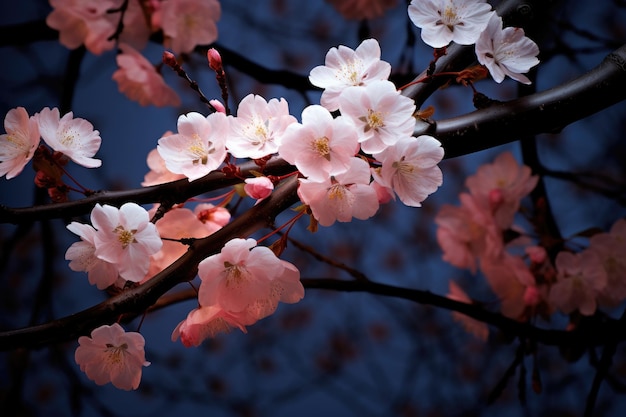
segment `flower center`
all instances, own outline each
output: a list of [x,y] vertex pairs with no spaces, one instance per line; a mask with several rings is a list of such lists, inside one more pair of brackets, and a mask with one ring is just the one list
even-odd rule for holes
[[208,141],[208,146],[209,147],[208,151],[200,139],[199,135],[196,132],[193,136],[194,142],[186,149],[192,154],[198,158],[192,160],[193,165],[201,164],[205,166],[208,162],[208,155],[215,151],[212,147],[211,149],[212,142]]
[[126,230],[123,226],[119,225],[113,230],[117,235],[118,240],[122,245],[124,249],[131,243],[136,243],[134,236],[137,230]]
[[330,153],[329,138],[323,135],[323,137],[316,139],[312,142],[312,149],[316,152],[322,157],[330,161]]
[[414,172],[415,168],[416,167],[412,165],[407,162],[405,162],[405,158],[404,156],[398,161],[394,161],[392,165],[392,167],[402,174],[410,174]]
[[225,283],[226,287],[239,287],[243,285],[247,280],[248,273],[244,266],[233,264],[229,262],[224,262],[224,266],[226,269],[227,274]]
[[119,346],[115,346],[112,344],[107,343],[105,352],[107,353],[107,363],[112,366],[118,366],[122,364],[124,360],[124,356],[125,352],[128,348],[128,345],[125,343]]
[[329,190],[328,191],[328,198],[331,200],[343,200],[345,196],[345,188],[343,185],[339,184],[334,184],[336,185],[331,186]]
[[459,18],[454,7],[448,5],[442,13],[439,9],[438,14],[440,15],[441,19],[436,22],[436,25],[445,25],[450,31],[454,31],[454,26],[457,25],[461,26],[465,24],[463,22],[459,22]]
[[367,132],[372,129],[377,130],[385,126],[383,113],[378,111],[374,111],[373,109],[368,109],[367,121],[367,125],[365,127],[364,131]]
[[339,71],[339,77],[351,85],[357,86],[362,85],[362,81],[365,75],[359,76],[362,71],[362,64],[361,60],[356,59],[347,64],[343,64]]

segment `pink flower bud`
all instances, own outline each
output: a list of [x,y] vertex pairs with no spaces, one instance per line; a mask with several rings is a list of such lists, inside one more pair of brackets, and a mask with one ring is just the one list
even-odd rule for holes
[[226,111],[224,106],[220,101],[216,99],[213,99],[208,102],[215,108],[215,110],[218,112],[226,114]]
[[244,190],[247,195],[258,200],[266,198],[270,195],[274,188],[272,181],[268,178],[263,176],[263,177],[250,178],[245,180]]
[[498,188],[494,188],[496,189],[492,189],[489,193],[489,200],[490,206],[493,211],[497,210],[503,203],[504,202],[504,198],[502,190]]
[[162,59],[163,63],[171,67],[175,67],[178,63],[177,64],[176,58],[174,54],[168,51],[164,51],[162,57]]
[[218,73],[223,71],[222,64],[222,60],[221,56],[217,50],[213,48],[212,48],[208,50],[207,55],[209,66],[211,69]]

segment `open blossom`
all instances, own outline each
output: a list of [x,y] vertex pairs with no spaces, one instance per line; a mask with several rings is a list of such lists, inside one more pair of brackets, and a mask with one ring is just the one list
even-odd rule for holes
[[221,18],[221,7],[218,0],[205,0],[201,1],[193,0],[168,0],[161,3],[160,12],[160,22],[166,39],[165,44],[169,48],[176,54],[191,52],[197,45],[207,45],[212,43],[217,39],[218,33],[216,22]]
[[185,347],[198,346],[207,338],[212,338],[221,333],[228,333],[233,328],[239,328],[241,331],[246,332],[245,326],[239,320],[239,314],[235,314],[227,312],[217,305],[203,307],[201,306],[192,310],[185,319],[179,323],[172,333],[171,340],[175,341],[180,338]]
[[289,112],[288,104],[285,99],[271,99],[268,103],[262,96],[250,94],[240,102],[237,112],[237,116],[230,119],[231,133],[227,142],[227,148],[232,155],[238,158],[249,158],[256,159],[276,153],[281,143],[283,135],[288,125],[298,121]]
[[94,239],[95,247],[95,254],[98,258],[113,264],[118,268],[119,274],[123,279],[139,283],[145,276],[150,263],[150,257],[161,249],[162,241],[154,224],[150,222],[148,212],[140,206],[134,203],[126,203],[119,208],[113,206],[96,204],[91,213],[91,221],[97,232]]
[[422,135],[416,138],[409,136],[402,139],[394,145],[389,147],[382,153],[376,156],[382,163],[382,167],[376,171],[374,177],[377,182],[386,187],[391,188],[405,205],[417,207],[443,183],[442,173],[437,164],[443,159],[444,152],[440,142],[428,135]]
[[111,325],[103,325],[93,330],[90,337],[82,336],[78,339],[79,345],[75,352],[75,360],[87,377],[100,386],[110,382],[117,388],[125,390],[132,390],[137,389],[140,383],[142,374],[142,368],[151,364],[145,360],[145,338],[138,332],[126,332],[118,323]]
[[377,18],[383,16],[387,9],[395,7],[397,3],[397,0],[325,0],[329,3],[346,19],[360,20]]
[[226,157],[226,139],[229,133],[229,122],[227,116],[222,113],[212,113],[207,117],[195,112],[191,112],[178,118],[178,134],[169,135],[159,139],[157,149],[163,159],[168,170],[177,174],[183,174],[191,181],[202,177],[219,167]]
[[505,152],[498,156],[493,163],[481,165],[475,174],[466,179],[466,185],[472,195],[489,203],[497,223],[501,229],[506,229],[512,224],[514,216],[519,208],[521,199],[529,194],[536,185],[539,177],[531,174],[531,169],[527,166],[518,164],[516,160],[510,152]]
[[370,154],[379,153],[389,146],[393,145],[401,138],[410,137],[414,131],[416,120],[413,116],[416,106],[413,100],[400,94],[392,82],[384,80],[374,81],[363,87],[350,87],[344,90],[339,99],[339,109],[342,115],[352,121],[357,128],[359,142],[363,151]]
[[300,179],[298,194],[300,198],[305,204],[309,205],[314,216],[322,226],[331,226],[335,221],[348,222],[355,218],[363,220],[370,218],[376,213],[379,207],[378,196],[375,189],[370,186],[370,173],[369,164],[360,158],[352,157],[349,170],[332,178],[328,178],[321,182],[317,182],[309,179]]
[[87,120],[80,118],[74,118],[72,112],[68,112],[61,119],[58,107],[51,109],[46,107],[34,116],[38,123],[41,136],[46,143],[53,149],[66,155],[76,163],[88,168],[93,168],[101,166],[101,161],[97,159],[92,158],[100,148],[101,140],[98,130],[94,130],[92,124]]
[[202,282],[198,293],[199,304],[204,307],[216,305],[230,313],[238,313],[251,308],[259,308],[259,314],[268,312],[264,307],[268,305],[275,307],[278,301],[292,303],[299,301],[304,295],[304,289],[299,279],[300,275],[298,270],[292,264],[281,260],[267,247],[257,246],[255,239],[243,239],[237,238],[230,241],[222,248],[221,252],[205,259],[198,265],[198,274]]
[[[84,44],[89,51],[97,55],[114,48],[115,40],[110,38],[116,31],[119,19],[119,13],[108,13],[108,10],[119,8],[121,2],[113,0],[50,0],[50,5],[54,8],[45,21],[50,27],[59,31],[59,41],[68,48],[74,49]],[[124,15],[124,29],[120,35],[120,41],[132,44],[135,48],[143,48],[147,42],[150,34],[150,29],[146,23],[140,3],[136,0],[130,0]]]
[[312,105],[305,108],[302,113],[302,124],[296,123],[289,125],[283,137],[283,142],[279,149],[280,156],[290,163],[295,165],[301,173],[314,181],[321,181],[329,179],[331,175],[335,175],[344,172],[349,168],[352,158],[358,150],[358,138],[353,125],[343,117],[334,118],[326,108],[318,105]]
[[558,253],[555,262],[557,273],[557,282],[551,286],[549,293],[549,302],[564,313],[569,314],[577,310],[584,315],[593,315],[597,306],[597,297],[607,284],[607,275],[600,260],[594,252],[587,250],[576,254],[563,251]]
[[521,83],[529,84],[532,82],[524,74],[539,63],[537,56],[540,52],[537,44],[527,37],[523,29],[510,27],[502,28],[502,18],[493,13],[486,28],[476,42],[475,50],[479,62],[487,67],[494,80],[499,83],[507,76]]
[[182,174],[175,174],[168,170],[163,159],[156,148],[154,148],[149,153],[147,157],[147,164],[150,170],[144,177],[144,181],[140,184],[145,187],[175,181],[186,177]]
[[309,79],[312,84],[324,89],[321,98],[321,104],[330,111],[336,111],[339,107],[339,96],[345,88],[352,86],[362,86],[376,80],[387,80],[391,71],[390,64],[380,59],[381,51],[377,39],[366,39],[354,50],[342,45],[337,48],[331,48],[326,55],[324,66],[317,66],[311,70]]
[[417,27],[421,28],[421,38],[427,44],[435,48],[441,48],[446,46],[452,41],[458,44],[465,45],[473,45],[487,25],[492,14],[491,6],[483,0],[412,0],[408,9],[409,18]]
[[24,167],[32,158],[40,142],[40,137],[38,125],[35,119],[29,116],[25,108],[21,107],[17,107],[8,111],[5,117],[4,124],[6,134],[0,135],[0,176],[6,175],[6,179],[10,179],[21,173]]
[[611,307],[618,305],[626,298],[626,219],[619,219],[611,228],[608,233],[600,233],[595,235],[590,238],[588,251],[589,250],[596,254],[602,265],[607,275],[607,285],[601,292],[599,296],[599,304]]
[[158,107],[169,106],[180,106],[180,99],[177,93],[169,86],[165,82],[162,76],[158,73],[153,65],[140,53],[128,44],[120,44],[118,48],[122,51],[116,57],[118,68],[112,75],[112,79],[117,82],[119,91],[126,95],[129,99],[139,102],[142,106],[153,105]]
[[92,226],[76,222],[71,222],[66,229],[81,237],[81,241],[73,243],[66,252],[65,259],[70,261],[69,266],[73,271],[83,271],[88,273],[88,279],[90,284],[95,285],[101,290],[115,284],[119,277],[118,268],[113,264],[98,258],[95,253],[96,249],[95,237],[97,232]]

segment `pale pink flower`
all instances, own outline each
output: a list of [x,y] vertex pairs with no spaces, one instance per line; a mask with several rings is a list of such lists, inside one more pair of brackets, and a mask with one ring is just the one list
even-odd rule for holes
[[486,66],[495,81],[501,83],[507,75],[511,78],[524,84],[531,84],[530,80],[522,74],[527,72],[539,63],[537,56],[540,52],[537,44],[527,37],[523,29],[510,27],[502,28],[502,18],[493,13],[486,28],[476,42],[475,51],[479,62]]
[[387,147],[381,154],[376,155],[382,164],[381,168],[374,172],[374,179],[382,185],[391,188],[404,204],[415,207],[420,207],[422,202],[442,184],[443,180],[442,172],[437,164],[442,160],[444,152],[440,142],[428,135],[422,135],[416,138],[411,136],[405,137],[392,146]]
[[209,203],[203,203],[197,205],[194,209],[194,213],[198,219],[203,224],[203,228],[210,234],[215,232],[227,224],[231,218],[231,214],[226,208],[213,205]]
[[92,124],[87,120],[80,118],[74,118],[72,112],[68,112],[61,119],[58,107],[51,109],[46,107],[34,116],[39,126],[39,130],[42,138],[55,151],[63,153],[76,163],[88,168],[93,168],[101,166],[101,160],[92,158],[100,148],[101,140],[98,130],[94,130]]
[[437,240],[444,253],[442,259],[459,268],[469,269],[472,273],[476,272],[476,262],[478,258],[497,258],[503,250],[503,243],[501,234],[495,223],[489,208],[471,195],[466,193],[461,193],[460,197],[461,203],[460,207],[444,205],[434,219],[438,226],[437,233]]
[[66,252],[65,259],[70,261],[69,266],[71,270],[87,272],[89,283],[97,286],[98,289],[103,290],[116,283],[119,276],[118,269],[115,265],[98,258],[95,253],[95,237],[97,232],[92,226],[76,222],[71,222],[67,227],[67,229],[81,238],[81,241],[73,243]]
[[239,322],[239,314],[235,314],[227,312],[217,305],[203,307],[201,306],[192,310],[185,319],[179,323],[172,333],[171,340],[175,341],[180,338],[185,347],[198,346],[207,338],[213,338],[221,333],[226,333],[230,332],[232,328],[238,328],[245,333],[246,331],[245,325]]
[[166,0],[161,3],[160,17],[160,21],[164,34],[166,38],[165,45],[169,48],[176,54],[192,52],[195,47],[199,45],[208,45],[214,42],[218,36],[218,32],[216,22],[221,18],[221,8],[218,0]]
[[75,352],[75,360],[87,377],[100,386],[110,382],[117,388],[125,390],[132,390],[137,389],[140,383],[142,374],[142,367],[151,365],[145,359],[145,338],[138,332],[126,332],[118,323],[111,325],[104,325],[92,330],[91,337],[83,336],[78,338],[79,345]]
[[118,48],[122,51],[116,57],[118,68],[112,75],[112,79],[117,82],[119,91],[127,96],[131,100],[136,101],[143,106],[154,105],[158,107],[171,106],[179,106],[181,102],[177,93],[169,86],[165,82],[162,76],[156,71],[155,66],[150,63],[143,55],[129,45],[125,44],[120,44]]
[[237,117],[230,117],[231,133],[227,142],[227,147],[230,153],[237,158],[249,158],[256,159],[276,153],[281,143],[283,134],[289,125],[298,121],[289,114],[288,104],[285,99],[271,99],[268,103],[262,96],[250,94],[241,101],[237,110]]
[[620,218],[612,227],[609,233],[602,233],[594,235],[590,238],[588,250],[592,251],[599,259],[607,275],[607,285],[601,292],[599,296],[599,303],[604,306],[613,307],[621,303],[626,297],[626,220]]
[[[120,16],[120,13],[107,13],[108,10],[119,8],[121,2],[112,0],[50,0],[50,5],[54,8],[45,21],[50,27],[59,31],[59,41],[69,49],[74,49],[84,44],[88,51],[98,55],[115,47],[115,40],[110,38],[116,31]],[[150,29],[147,24],[138,0],[130,0],[124,16],[124,28],[118,40],[131,44],[137,48],[143,48],[147,43],[150,33]]]
[[447,46],[451,41],[463,45],[473,45],[487,25],[492,14],[491,6],[483,0],[412,0],[408,8],[408,14],[410,19],[417,27],[421,28],[421,38],[428,45],[435,48],[441,48]]
[[387,9],[395,7],[397,3],[397,0],[325,0],[329,3],[346,19],[361,20],[365,19],[370,20],[383,16]]
[[321,182],[317,182],[309,179],[300,179],[298,194],[301,200],[310,207],[313,214],[321,226],[331,226],[335,221],[348,222],[355,218],[362,220],[372,217],[377,211],[379,207],[378,196],[375,189],[370,186],[370,173],[369,164],[360,158],[352,157],[349,170]]
[[[488,326],[484,323],[470,317],[464,314],[454,311],[452,314],[453,319],[461,324],[466,331],[483,341],[487,340],[489,332]],[[450,299],[468,304],[472,304],[472,301],[458,284],[453,281],[449,281],[449,292],[446,296]]]
[[225,143],[229,132],[229,122],[227,116],[222,113],[212,113],[207,117],[195,112],[191,112],[178,118],[178,134],[169,135],[159,139],[157,149],[159,153],[165,161],[167,169],[174,173],[185,175],[191,181],[203,177],[220,166],[227,155]]
[[199,291],[198,299],[201,306],[210,306],[217,305],[230,313],[237,313],[252,308],[256,308],[258,317],[263,316],[274,309],[278,301],[290,303],[296,302],[304,296],[304,289],[299,279],[300,273],[292,264],[281,260],[267,247],[257,246],[255,239],[243,239],[237,238],[230,241],[222,248],[221,252],[205,259],[198,265],[198,274],[202,281]]
[[314,181],[323,181],[329,179],[331,175],[336,175],[346,171],[349,167],[352,159],[358,150],[358,137],[353,125],[343,117],[334,118],[326,108],[318,105],[312,105],[305,108],[302,113],[302,124],[296,123],[289,125],[285,132],[279,151],[280,156],[290,163],[295,165],[303,175]]
[[153,148],[149,153],[147,157],[147,164],[150,170],[144,177],[144,181],[140,184],[144,187],[161,184],[170,182],[185,178],[184,174],[175,174],[168,170],[163,159],[160,155],[156,148]]
[[265,176],[250,178],[245,179],[244,191],[248,196],[252,198],[257,199],[257,203],[266,198],[271,194],[274,188],[274,184],[269,178]]
[[6,179],[10,179],[20,174],[25,166],[32,158],[40,142],[40,137],[39,128],[35,118],[29,116],[25,108],[21,107],[17,107],[8,111],[4,120],[5,134],[0,135],[0,176],[6,175]]
[[387,80],[391,71],[390,64],[380,59],[381,51],[377,39],[366,39],[354,50],[342,45],[337,48],[333,47],[327,53],[324,66],[317,66],[311,70],[309,79],[312,84],[324,89],[321,98],[321,104],[330,111],[336,111],[339,107],[339,96],[345,88],[352,86],[362,86],[376,80]]
[[531,174],[531,169],[527,166],[518,164],[516,160],[510,152],[504,152],[497,157],[493,163],[481,165],[475,174],[466,179],[466,186],[474,197],[488,202],[498,225],[502,229],[506,229],[511,226],[514,216],[519,208],[521,199],[529,194],[538,182],[538,176]]
[[501,311],[504,316],[515,319],[522,319],[527,306],[527,289],[536,287],[535,279],[527,266],[521,258],[510,254],[506,252],[502,252],[499,257],[485,257],[481,258],[480,267],[494,293],[498,296],[501,304]]
[[394,145],[400,138],[411,137],[417,120],[412,116],[416,108],[414,100],[400,94],[392,82],[384,80],[372,82],[363,87],[347,87],[339,97],[339,109],[342,115],[352,121],[357,128],[358,135],[361,148],[365,153],[374,154],[379,153],[389,146]]
[[150,264],[150,257],[161,249],[162,241],[155,225],[150,222],[148,212],[140,206],[134,203],[124,203],[119,209],[113,206],[96,204],[91,213],[91,221],[97,232],[94,239],[96,256],[103,260],[114,264],[118,268],[119,274],[123,279],[139,283],[145,276]]
[[577,310],[584,315],[591,315],[595,313],[597,305],[596,299],[607,284],[607,275],[600,260],[594,252],[587,250],[576,254],[563,251],[558,253],[555,262],[557,273],[557,282],[552,285],[549,292],[549,302],[564,313],[569,314]]

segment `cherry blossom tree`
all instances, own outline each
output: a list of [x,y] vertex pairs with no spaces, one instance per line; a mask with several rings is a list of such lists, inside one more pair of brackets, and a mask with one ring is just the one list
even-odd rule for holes
[[626,210],[623,132],[626,91],[626,5],[617,0],[604,3],[531,0],[294,1],[248,2],[208,0],[35,1],[14,10],[15,19],[0,27],[0,40],[10,72],[2,76],[4,131],[0,136],[0,207],[2,322],[0,329],[2,415],[136,415],[150,410],[189,414],[192,405],[229,415],[386,415],[533,414],[618,415],[625,405],[625,386]]

